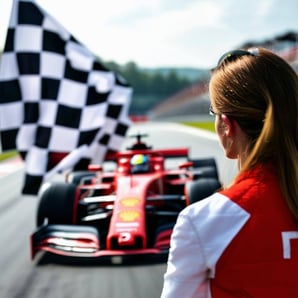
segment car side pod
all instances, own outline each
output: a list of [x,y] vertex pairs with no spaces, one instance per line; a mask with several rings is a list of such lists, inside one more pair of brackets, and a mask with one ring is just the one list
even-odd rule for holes
[[72,225],[65,225],[51,224],[49,225],[43,225],[38,228],[30,237],[31,247],[31,259],[34,259],[36,253],[40,251],[44,251],[60,255],[77,256],[88,256],[92,255],[97,252],[100,248],[99,239],[99,234],[97,230],[93,227],[88,226]]

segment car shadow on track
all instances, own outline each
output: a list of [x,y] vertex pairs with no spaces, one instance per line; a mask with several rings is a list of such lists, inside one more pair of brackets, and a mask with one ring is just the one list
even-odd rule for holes
[[86,266],[90,267],[91,266],[139,266],[148,265],[165,264],[167,261],[168,254],[166,253],[158,255],[140,255],[116,257],[102,257],[98,258],[78,257],[68,257],[56,255],[46,252],[40,254],[39,258],[37,258],[35,262],[35,266],[43,266],[51,264],[70,266],[76,266],[81,267]]

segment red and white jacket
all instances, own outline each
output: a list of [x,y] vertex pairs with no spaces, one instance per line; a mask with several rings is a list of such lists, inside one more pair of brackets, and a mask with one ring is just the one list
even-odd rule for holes
[[264,165],[242,174],[232,186],[184,209],[179,216],[172,236],[167,271],[164,277],[164,285],[161,297],[166,298],[201,298],[210,297],[215,298],[238,297],[269,298],[298,298],[298,226],[291,214],[281,193],[280,186],[273,167],[269,165]]

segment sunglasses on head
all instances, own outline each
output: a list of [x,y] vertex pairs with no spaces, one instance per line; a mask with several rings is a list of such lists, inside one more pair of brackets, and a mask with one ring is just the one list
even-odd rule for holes
[[[217,69],[224,64],[225,64],[228,62],[234,61],[243,56],[253,56],[255,57],[259,55],[259,51],[258,48],[253,48],[251,49],[245,50],[237,49],[239,50],[234,50],[227,52],[221,56],[217,64],[217,65],[212,71]],[[214,111],[212,106],[210,104],[209,111],[209,115],[215,116],[216,115],[220,115]]]
[[217,64],[216,68],[218,68],[222,65],[228,62],[234,61],[243,56],[257,56],[258,54],[258,49],[256,48],[252,49],[244,50],[234,50],[227,52],[221,56]]

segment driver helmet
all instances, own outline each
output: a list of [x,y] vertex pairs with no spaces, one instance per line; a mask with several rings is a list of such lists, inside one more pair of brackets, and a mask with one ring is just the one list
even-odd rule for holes
[[148,172],[149,170],[149,158],[145,155],[141,154],[137,154],[133,156],[132,157],[130,161],[131,167],[131,172],[134,173],[141,173]]

